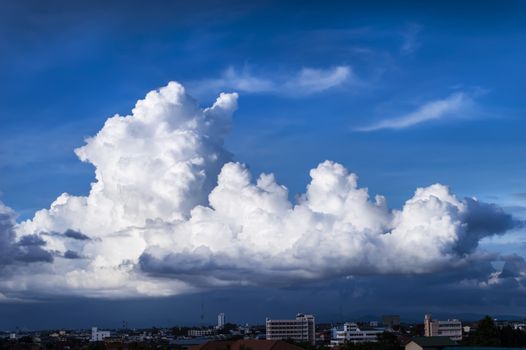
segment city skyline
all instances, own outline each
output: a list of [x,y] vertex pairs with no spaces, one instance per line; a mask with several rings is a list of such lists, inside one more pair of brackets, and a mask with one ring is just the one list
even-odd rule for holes
[[[356,2],[313,3],[258,1],[252,3],[207,1],[195,5],[166,1],[124,3],[23,1],[0,4],[1,96],[0,165],[0,315],[0,329],[16,326],[40,327],[77,323],[76,327],[107,326],[125,319],[140,326],[201,321],[224,312],[229,320],[279,318],[302,310],[327,321],[355,316],[391,314],[507,315],[526,316],[526,138],[526,101],[521,88],[526,72],[522,62],[526,61],[524,3],[487,1],[475,6],[447,1],[427,4],[412,1],[398,5],[382,0],[367,5]],[[82,320],[72,310],[82,310]]]

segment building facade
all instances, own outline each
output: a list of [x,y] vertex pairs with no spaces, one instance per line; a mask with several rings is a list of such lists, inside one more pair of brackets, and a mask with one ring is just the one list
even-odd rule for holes
[[187,335],[191,337],[201,337],[214,335],[216,334],[216,330],[212,328],[205,328],[201,329],[192,329],[188,330]]
[[92,342],[103,341],[105,338],[109,338],[111,335],[110,331],[99,331],[97,327],[92,327],[92,329],[90,341]]
[[297,314],[296,319],[288,320],[275,320],[267,318],[266,323],[266,340],[284,340],[289,339],[301,342],[308,342],[314,345],[315,343],[315,319],[313,315]]
[[378,335],[384,332],[384,328],[360,329],[356,323],[346,323],[341,327],[337,327],[333,328],[332,332],[332,336],[330,346],[332,347],[342,345],[346,343],[352,343],[377,342],[378,340]]
[[430,314],[426,314],[424,320],[425,337],[440,336],[447,337],[455,341],[462,340],[462,324],[459,320],[455,319],[451,319],[442,321],[438,320],[433,320]]
[[223,313],[219,313],[218,316],[217,328],[220,329],[224,328],[225,322],[225,314]]

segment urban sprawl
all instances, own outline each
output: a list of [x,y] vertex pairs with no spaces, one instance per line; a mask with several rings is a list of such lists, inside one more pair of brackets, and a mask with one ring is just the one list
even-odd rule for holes
[[113,349],[118,350],[139,349],[238,350],[311,350],[317,349],[356,350],[378,349],[383,350],[474,350],[484,347],[494,349],[526,348],[526,321],[508,320],[497,320],[487,316],[479,321],[463,322],[457,319],[438,320],[428,314],[424,316],[423,323],[403,322],[399,315],[383,315],[380,320],[348,322],[335,324],[325,323],[317,323],[314,315],[299,313],[294,318],[286,319],[267,318],[264,324],[252,326],[228,323],[224,313],[219,313],[215,326],[132,329],[124,321],[122,328],[110,330],[102,330],[95,327],[89,330],[17,331],[0,331],[0,349]]

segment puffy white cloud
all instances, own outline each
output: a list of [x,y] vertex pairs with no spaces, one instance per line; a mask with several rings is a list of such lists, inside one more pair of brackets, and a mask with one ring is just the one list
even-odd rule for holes
[[[222,282],[238,283],[285,282],[296,279],[313,279],[339,275],[377,273],[421,273],[434,271],[457,264],[468,254],[475,248],[471,243],[466,247],[462,238],[474,234],[468,225],[469,209],[468,200],[458,200],[446,186],[436,184],[426,188],[420,188],[401,210],[388,210],[384,197],[378,196],[372,202],[366,189],[357,187],[357,175],[351,174],[341,165],[327,161],[311,171],[312,180],[306,193],[295,206],[288,201],[286,189],[275,182],[272,175],[263,175],[252,185],[247,169],[239,164],[230,163],[225,165],[219,177],[218,185],[210,195],[210,208],[200,207],[195,208],[189,221],[184,223],[182,231],[188,234],[184,248],[170,249],[170,244],[163,246],[151,246],[143,253],[141,264],[145,271],[193,280],[193,274],[221,276]],[[492,220],[506,222],[485,235],[500,233],[514,226],[510,216],[496,210],[487,217],[488,223]],[[192,261],[191,266],[180,269],[184,261]]]
[[290,201],[287,188],[278,183],[272,174],[262,174],[254,182],[246,165],[230,162],[230,153],[223,148],[223,140],[230,127],[232,113],[236,107],[237,94],[221,94],[211,108],[201,109],[180,84],[173,82],[139,100],[131,115],[110,117],[102,129],[75,152],[80,159],[94,164],[96,179],[88,196],[61,195],[49,208],[38,211],[33,219],[15,225],[13,211],[0,205],[0,252],[17,251],[16,258],[0,261],[5,277],[0,282],[0,292],[6,295],[32,293],[85,295],[111,297],[146,295],[170,295],[218,286],[271,284],[282,285],[301,280],[320,279],[357,274],[424,273],[458,265],[472,256],[481,238],[504,232],[515,225],[512,218],[497,207],[469,199],[460,200],[445,186],[438,184],[418,189],[400,210],[390,210],[382,195],[371,199],[367,189],[358,187],[358,177],[337,163],[326,161],[310,171],[311,180],[304,194],[294,203]]
[[86,140],[86,145],[75,150],[79,158],[94,165],[96,179],[87,198],[63,194],[52,204],[50,209],[37,212],[33,221],[22,224],[21,232],[55,231],[61,232],[71,228],[93,237],[103,236],[133,226],[143,226],[147,220],[159,219],[168,221],[186,218],[193,207],[198,204],[206,204],[208,194],[213,187],[221,166],[230,159],[230,155],[223,147],[223,138],[230,128],[231,114],[236,108],[237,94],[221,94],[212,107],[201,110],[193,99],[187,95],[181,85],[173,82],[158,90],[148,93],[143,100],[138,101],[130,116],[115,116],[108,119],[96,136]]

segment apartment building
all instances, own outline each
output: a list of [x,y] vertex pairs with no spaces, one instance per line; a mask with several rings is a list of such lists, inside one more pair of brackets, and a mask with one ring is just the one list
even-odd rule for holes
[[109,331],[101,331],[96,327],[92,327],[91,335],[90,340],[91,342],[95,342],[102,341],[106,338],[108,338],[111,336],[111,332]]
[[331,347],[342,345],[346,343],[352,343],[377,342],[378,340],[378,335],[384,332],[385,329],[376,327],[368,329],[362,329],[355,323],[346,323],[341,327],[336,327],[332,329]]
[[427,314],[424,319],[425,337],[437,336],[441,336],[450,338],[452,340],[462,340],[462,324],[459,320],[455,319],[441,320],[433,320],[431,315]]
[[301,342],[308,342],[315,345],[315,319],[313,315],[308,315],[299,313],[295,319],[285,320],[276,320],[267,318],[266,323],[266,340],[283,340],[290,339]]

